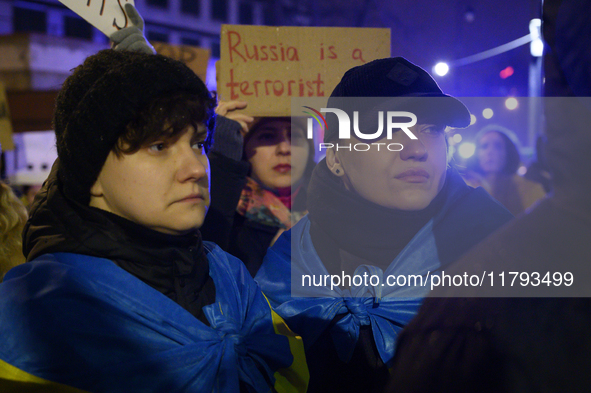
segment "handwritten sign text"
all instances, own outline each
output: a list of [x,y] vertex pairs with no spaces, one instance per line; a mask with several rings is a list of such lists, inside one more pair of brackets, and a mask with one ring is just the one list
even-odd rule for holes
[[249,102],[248,113],[257,116],[288,116],[290,112],[290,98],[295,97],[327,97],[348,69],[375,59],[390,56],[390,31],[386,29],[362,28],[276,27],[235,25],[223,25],[221,40],[221,59],[218,69],[218,90],[222,99],[229,100],[241,99]]

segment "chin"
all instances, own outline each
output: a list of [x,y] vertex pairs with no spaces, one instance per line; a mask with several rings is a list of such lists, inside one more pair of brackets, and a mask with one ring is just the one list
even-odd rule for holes
[[283,180],[275,181],[269,184],[263,184],[267,187],[274,190],[286,188],[292,186],[291,181],[291,179],[286,179],[288,180]]
[[414,201],[413,202],[409,202],[409,203],[400,208],[400,210],[411,211],[417,211],[425,209],[429,204],[430,203],[418,203]]
[[186,234],[199,228],[202,224],[201,222],[201,224],[193,226],[188,225],[186,226],[177,226],[174,228],[169,228],[169,233],[172,234],[177,235],[181,235]]
[[175,221],[173,225],[170,226],[170,230],[179,234],[184,234],[199,228],[203,225],[204,220],[205,216],[201,215],[198,217],[191,217],[187,215],[187,216]]
[[394,208],[401,210],[410,211],[416,211],[425,209],[431,203],[435,196],[431,197],[430,195],[426,195],[422,194],[423,195],[410,195],[406,197],[401,200],[396,201]]

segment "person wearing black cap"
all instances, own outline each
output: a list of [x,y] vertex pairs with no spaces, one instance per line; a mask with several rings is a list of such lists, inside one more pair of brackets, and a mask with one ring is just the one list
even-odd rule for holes
[[118,392],[123,391],[260,391],[279,390],[306,391],[307,375],[305,360],[298,357],[301,339],[293,335],[271,308],[241,262],[212,243],[203,242],[198,228],[202,225],[209,205],[209,162],[206,154],[214,126],[214,100],[203,83],[186,65],[164,56],[133,52],[106,50],[88,58],[66,80],[57,97],[54,119],[58,158],[33,207],[23,235],[23,249],[28,262],[9,271],[0,287],[0,386],[8,385],[19,391],[28,388],[41,390]]
[[[511,219],[512,215],[481,189],[470,189],[450,164],[445,133],[446,126],[467,127],[470,121],[469,111],[459,100],[444,94],[428,73],[405,59],[399,57],[376,60],[347,71],[328,100],[327,108],[339,108],[353,119],[357,110],[360,121],[357,127],[366,133],[374,126],[382,129],[369,140],[358,135],[345,140],[339,138],[341,128],[332,114],[326,114],[325,146],[330,146],[324,159],[314,169],[308,192],[309,214],[279,239],[269,251],[255,279],[275,309],[304,340],[310,373],[310,391],[375,392],[384,388],[394,355],[398,333],[413,318],[430,287],[428,277],[437,274],[471,247]],[[407,126],[393,130],[389,136],[384,120],[381,127],[368,119],[383,115],[388,111],[398,112]],[[408,281],[385,281],[389,277],[405,277]]]

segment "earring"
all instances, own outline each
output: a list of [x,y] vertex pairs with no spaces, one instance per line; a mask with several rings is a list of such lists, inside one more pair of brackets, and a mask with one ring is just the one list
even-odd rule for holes
[[336,169],[336,173],[339,174],[340,172],[340,170],[338,169]]

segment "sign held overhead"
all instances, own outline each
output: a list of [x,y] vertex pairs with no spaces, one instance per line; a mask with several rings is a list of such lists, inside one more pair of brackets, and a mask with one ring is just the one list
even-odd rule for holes
[[218,92],[223,100],[244,100],[248,102],[248,113],[257,116],[290,116],[291,97],[328,97],[345,72],[352,67],[377,59],[390,56],[390,29],[366,28],[292,27],[278,27],[235,25],[222,25],[221,40],[221,59],[218,68]]
[[134,4],[134,0],[58,0],[63,4],[69,8],[106,35],[109,36],[116,31],[128,26],[130,22],[124,10],[124,5],[127,3]]

